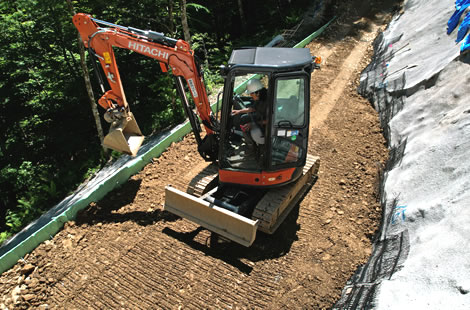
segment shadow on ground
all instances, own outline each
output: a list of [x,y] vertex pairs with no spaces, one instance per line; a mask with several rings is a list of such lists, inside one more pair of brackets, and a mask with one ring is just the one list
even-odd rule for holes
[[80,225],[84,224],[93,225],[97,223],[121,223],[129,221],[132,221],[142,226],[152,225],[160,221],[173,221],[178,219],[178,217],[170,213],[157,209],[150,212],[144,211],[114,212],[132,203],[133,203],[138,191],[139,191],[142,180],[131,180],[126,181],[125,185],[112,191],[106,198],[96,203],[91,204],[76,216],[76,224]]

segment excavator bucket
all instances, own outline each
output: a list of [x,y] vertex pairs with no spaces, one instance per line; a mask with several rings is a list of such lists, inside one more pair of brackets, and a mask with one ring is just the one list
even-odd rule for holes
[[165,199],[164,210],[165,210],[194,222],[211,231],[240,244],[248,247],[254,242],[258,225],[258,220],[254,221],[235,213],[214,205],[202,199],[193,196],[168,185],[165,190]]
[[110,127],[108,135],[106,135],[103,141],[103,146],[124,153],[134,156],[136,155],[144,139],[139,127],[132,113],[130,111],[127,118],[119,122],[114,122]]

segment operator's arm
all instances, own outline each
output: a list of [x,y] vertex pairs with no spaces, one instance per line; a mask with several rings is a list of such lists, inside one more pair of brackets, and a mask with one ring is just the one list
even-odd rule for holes
[[232,115],[235,115],[248,113],[255,112],[255,109],[250,107],[249,107],[247,108],[246,108],[238,110],[234,110],[232,111]]

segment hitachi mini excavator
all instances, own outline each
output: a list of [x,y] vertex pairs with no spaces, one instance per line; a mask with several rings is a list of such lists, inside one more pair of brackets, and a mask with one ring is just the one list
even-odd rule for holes
[[[111,89],[105,92],[103,82],[101,87],[104,93],[97,103],[105,109],[104,117],[110,124],[110,130],[103,143],[106,147],[135,156],[144,138],[126,99],[112,47],[128,49],[158,61],[163,72],[171,71],[186,114],[189,120],[196,139],[199,153],[205,161],[214,162],[215,170],[200,177],[201,183],[189,191],[185,192],[167,185],[164,209],[198,224],[216,234],[248,247],[254,242],[257,230],[272,234],[313,183],[319,169],[319,158],[307,154],[308,142],[310,98],[310,80],[312,71],[320,65],[319,58],[311,56],[308,49],[286,48],[247,48],[234,50],[226,66],[219,67],[224,83],[220,117],[212,112],[200,68],[196,61],[194,53],[187,42],[170,38],[158,32],[121,26],[93,18],[88,14],[79,13],[72,18],[90,55],[98,60]],[[197,114],[193,110],[184,88],[189,89]],[[206,135],[201,139],[201,122]],[[204,188],[200,191],[194,190],[197,186]]]

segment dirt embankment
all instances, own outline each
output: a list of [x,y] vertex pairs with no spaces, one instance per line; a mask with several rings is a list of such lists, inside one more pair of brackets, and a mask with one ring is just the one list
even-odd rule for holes
[[381,212],[376,197],[378,169],[386,161],[387,151],[376,113],[367,101],[356,93],[360,72],[368,63],[372,54],[371,43],[388,19],[390,1],[375,1],[384,7],[372,7],[367,15],[356,15],[351,5],[350,18],[339,18],[324,36],[308,46],[313,54],[324,58],[322,69],[313,72],[311,88],[312,96],[310,153],[321,157],[319,179],[273,236],[260,234],[252,247],[246,248],[231,243],[220,249],[207,248],[208,232],[189,222],[162,211],[164,200],[164,187],[203,169],[204,165],[196,151],[194,138],[189,136],[179,143],[173,145],[160,157],[100,202],[91,205],[52,239],[42,244],[0,277],[1,308],[80,309],[185,309],[215,308],[328,309],[337,301],[346,282],[360,264],[365,263],[371,252],[371,239],[378,227]]

